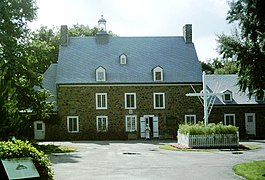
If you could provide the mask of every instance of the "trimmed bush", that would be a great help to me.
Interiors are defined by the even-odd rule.
[[[236,134],[238,130],[238,127],[230,125],[223,125],[221,122],[217,124],[211,123],[206,127],[205,126],[202,122],[200,122],[196,124],[180,124],[179,127],[178,131],[183,134],[197,135],[204,134]]]
[[[51,169],[51,163],[47,156],[41,151],[39,151],[27,141],[15,140],[16,141],[11,141],[3,142],[5,141],[0,142],[0,159],[9,159],[16,158],[31,157],[34,164],[40,175],[40,179],[51,180],[53,179],[53,172]],[[3,175],[4,172],[0,172],[0,178],[2,174]]]

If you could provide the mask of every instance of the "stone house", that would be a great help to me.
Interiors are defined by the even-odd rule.
[[[252,96],[250,99],[247,94],[239,91],[239,87],[237,84],[237,75],[228,74],[230,75],[206,75],[205,82],[207,86],[207,90],[210,92],[221,92],[225,94],[212,99],[213,107],[211,113],[209,117],[209,122],[216,122],[214,123],[222,122],[227,125],[234,125],[239,127],[239,131],[241,138],[249,137],[252,138],[265,138],[265,102],[264,96]]]
[[[44,87],[52,92],[56,105],[57,118],[45,122],[35,121],[35,138],[50,140],[89,140],[112,139],[137,139],[144,138],[146,123],[150,125],[153,138],[175,138],[178,123],[186,121],[190,123],[194,118],[202,119],[203,108],[197,98],[184,96],[186,93],[198,91],[202,88],[201,68],[192,39],[192,25],[188,24],[183,27],[183,36],[161,37],[110,37],[106,30],[106,21],[103,17],[97,22],[100,30],[95,37],[68,37],[67,26],[62,26],[61,31],[62,44],[59,48],[59,56],[58,63],[50,66],[45,73],[43,83]]]

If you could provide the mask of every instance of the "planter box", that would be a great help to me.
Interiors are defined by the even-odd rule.
[[[178,132],[178,143],[188,147],[216,147],[235,146],[239,146],[239,135],[238,131],[236,134],[220,134],[202,135],[196,135],[182,134]]]

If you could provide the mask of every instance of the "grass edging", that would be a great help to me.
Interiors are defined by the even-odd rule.
[[[254,150],[263,148],[261,146],[253,145],[241,145],[240,147],[236,148],[235,147],[231,148],[227,147],[229,148],[215,148],[217,149],[213,148],[177,148],[169,144],[164,144],[166,145],[163,145],[159,147],[160,149],[176,151],[188,151],[203,152],[207,152],[224,151],[241,151]]]
[[[233,169],[236,174],[241,176],[247,179],[265,179],[265,160],[260,160],[262,161],[257,161],[244,163],[235,165],[234,164]]]
[[[39,150],[43,151],[45,154],[58,153],[67,153],[76,151],[76,148],[71,146],[62,146],[50,144],[44,145],[35,144],[34,146]]]

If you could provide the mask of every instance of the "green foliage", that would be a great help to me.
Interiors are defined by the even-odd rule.
[[[34,145],[37,149],[42,151],[46,154],[57,153],[67,153],[76,151],[76,148],[69,146],[59,146],[51,144],[45,145],[41,145],[35,144],[37,145]]]
[[[183,134],[197,135],[204,134],[236,134],[239,128],[231,125],[224,125],[221,123],[216,124],[212,123],[208,124],[209,125],[205,127],[205,125],[201,122],[200,122],[196,124],[180,124],[179,127],[178,131]]]
[[[0,159],[8,159],[17,158],[28,157],[32,158],[32,160],[38,171],[41,177],[41,179],[53,179],[53,172],[51,169],[51,163],[47,156],[41,151],[39,151],[27,141],[15,140],[14,142],[10,141],[4,142],[0,142]]]
[[[227,20],[231,23],[237,22],[239,31],[237,28],[231,36],[223,34],[218,36],[218,50],[220,54],[222,54],[224,59],[234,59],[237,61],[239,69],[239,79],[238,83],[240,86],[240,90],[244,92],[247,91],[249,92],[249,96],[256,94],[263,96],[265,87],[265,21],[265,17],[264,13],[265,5],[265,0],[235,0],[230,2],[230,9],[228,13]]]
[[[208,74],[237,74],[239,70],[239,65],[236,60],[231,59],[227,60],[215,58],[216,59],[210,59],[205,62],[201,62],[202,70],[206,72]]]
[[[250,162],[235,165],[233,168],[233,169],[235,172],[237,174],[244,177],[244,178],[254,180],[256,179],[257,180],[265,179],[265,160],[260,161]]]
[[[47,116],[47,112],[52,111],[52,103],[46,103],[46,99],[51,96],[46,90],[36,90],[33,88],[37,86],[41,87],[42,75],[37,67],[41,67],[44,61],[38,54],[38,50],[46,51],[49,47],[45,45],[45,43],[33,41],[32,37],[26,23],[33,21],[36,17],[36,12],[37,8],[35,0],[1,0],[0,7],[0,36],[0,64],[1,68],[0,73],[0,114],[1,112],[0,121],[0,139],[4,139],[10,135],[20,136],[21,123],[24,121],[29,121],[29,116],[19,113],[31,110],[38,114],[37,115],[38,119],[43,119]]]

